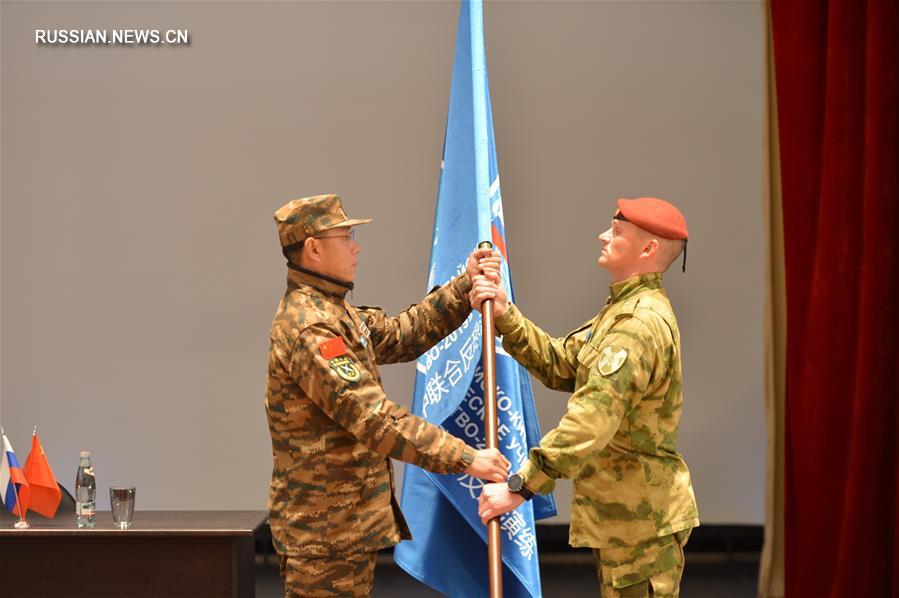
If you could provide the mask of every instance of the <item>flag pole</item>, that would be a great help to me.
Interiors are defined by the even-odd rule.
[[[493,300],[487,299],[481,305],[483,348],[482,352],[484,377],[485,433],[486,447],[499,449],[498,432],[498,420],[496,391],[497,387],[495,361],[495,337],[493,315]],[[490,598],[501,598],[503,594],[502,580],[501,530],[499,517],[494,517],[488,521],[487,527],[488,537],[488,558]],[[492,242],[485,241],[479,244],[479,248],[493,249]]]
[[[25,529],[30,528],[30,523],[25,519],[21,503],[19,500],[16,483],[10,480],[13,487],[15,498],[16,496],[16,505],[18,513],[20,520],[14,524],[14,528],[19,529]]]

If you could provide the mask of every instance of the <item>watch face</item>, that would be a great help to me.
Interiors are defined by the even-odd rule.
[[[523,485],[523,479],[521,475],[517,474],[513,474],[508,481],[508,486],[511,492],[518,492],[522,489]]]

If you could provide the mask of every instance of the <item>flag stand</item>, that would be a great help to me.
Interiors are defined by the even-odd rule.
[[[31,527],[30,523],[26,520],[23,511],[21,503],[19,500],[16,483],[11,481],[11,483],[16,499],[16,505],[20,519],[14,524],[14,528],[19,529],[26,529]]]
[[[490,298],[482,303],[481,311],[482,320],[484,387],[485,423],[485,435],[486,447],[499,449],[498,432],[498,420],[496,391],[497,387],[495,363],[495,338],[493,316],[493,302]],[[499,516],[488,521],[488,557],[490,598],[501,598],[503,594],[502,580],[501,531]],[[479,248],[493,249],[493,245],[488,241],[479,243]]]

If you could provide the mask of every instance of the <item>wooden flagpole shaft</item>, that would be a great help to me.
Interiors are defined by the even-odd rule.
[[[493,310],[493,301],[488,299],[484,301],[481,308],[483,349],[482,353],[484,377],[485,433],[486,448],[499,448],[498,433],[498,415],[497,411],[495,355],[495,340]],[[496,517],[488,521],[488,557],[490,598],[503,598],[502,581],[501,531],[500,518]],[[492,244],[485,242],[478,246],[482,248],[492,248]]]

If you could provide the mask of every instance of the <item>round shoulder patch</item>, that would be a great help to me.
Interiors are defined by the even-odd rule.
[[[328,360],[330,367],[336,372],[339,377],[348,382],[358,382],[361,378],[361,372],[354,362],[348,357],[345,354]]]
[[[603,349],[597,361],[597,367],[600,373],[604,376],[609,376],[615,373],[622,367],[626,360],[628,352],[625,348],[611,344]]]

